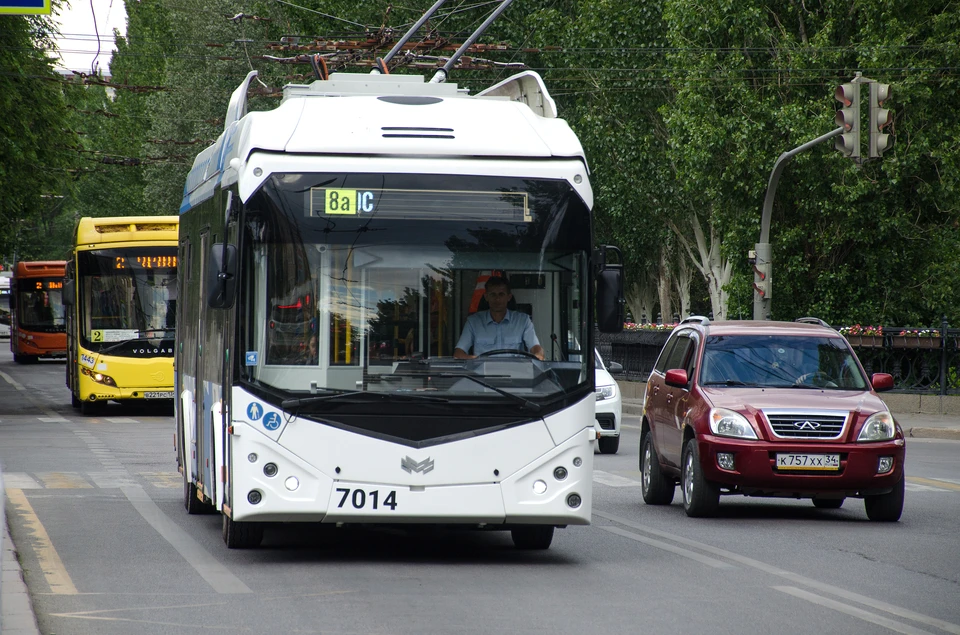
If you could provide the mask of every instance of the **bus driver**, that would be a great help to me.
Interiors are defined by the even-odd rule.
[[[489,310],[474,313],[467,320],[462,334],[454,350],[454,357],[458,359],[472,359],[486,352],[497,350],[520,350],[524,348],[540,360],[544,360],[544,351],[538,340],[530,317],[524,313],[507,309],[507,305],[513,296],[508,282],[505,278],[496,276],[488,279],[485,285],[485,297],[489,305]],[[467,352],[473,349],[472,355]]]

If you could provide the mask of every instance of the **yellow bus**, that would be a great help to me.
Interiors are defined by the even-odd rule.
[[[177,247],[179,218],[175,216],[83,218],[77,224],[73,251],[67,263],[63,297],[66,306],[67,354],[66,382],[71,392],[72,405],[86,415],[100,414],[108,402],[143,403],[148,400],[172,404],[174,379],[173,365],[177,290]]]

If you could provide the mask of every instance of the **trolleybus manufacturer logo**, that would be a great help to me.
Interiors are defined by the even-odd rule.
[[[793,425],[799,430],[818,430],[820,427],[820,423],[807,420],[802,421],[796,421]]]
[[[406,455],[401,461],[401,468],[405,471],[411,474],[415,472],[425,474],[433,470],[435,465],[433,460],[429,457],[422,461],[418,462]]]

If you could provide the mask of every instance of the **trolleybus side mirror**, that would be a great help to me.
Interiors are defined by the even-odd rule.
[[[232,306],[236,295],[237,263],[237,250],[235,246],[230,244],[216,243],[211,246],[206,275],[207,286],[209,293],[207,300],[209,308],[228,308]]]
[[[624,318],[623,276],[623,264],[611,264],[607,262],[606,254],[609,250],[615,252],[620,256],[619,250],[614,247],[604,246],[597,251],[596,301],[597,327],[600,332],[609,333],[618,333],[622,331]]]
[[[66,306],[71,306],[74,304],[75,284],[74,280],[70,279],[71,280],[64,280],[62,292],[62,303]]]

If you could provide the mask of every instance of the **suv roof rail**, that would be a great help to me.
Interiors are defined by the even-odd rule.
[[[702,324],[703,326],[707,326],[711,323],[708,317],[697,315],[692,315],[682,320],[680,323],[681,324],[696,322]]]
[[[816,317],[802,317],[794,319],[794,321],[799,323],[803,323],[816,324],[824,327],[831,328],[830,325],[821,319]]]

